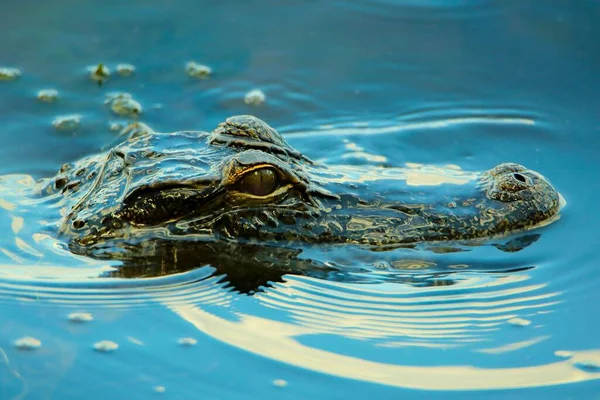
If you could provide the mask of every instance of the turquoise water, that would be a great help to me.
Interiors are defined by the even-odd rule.
[[[598,124],[600,77],[600,4],[596,1],[369,1],[207,2],[5,2],[1,15],[0,66],[20,69],[19,78],[0,82],[1,135],[0,172],[11,191],[1,191],[0,291],[0,399],[141,398],[189,399],[304,398],[531,398],[597,398],[600,391],[600,325],[595,308],[600,299],[597,246],[600,131]],[[112,92],[128,92],[144,107],[139,119],[158,131],[211,130],[230,114],[253,113],[278,129],[290,144],[313,159],[333,164],[404,166],[411,162],[438,168],[454,165],[468,171],[482,171],[504,161],[519,162],[546,175],[567,200],[559,220],[534,232],[541,237],[520,252],[503,252],[490,245],[447,254],[405,249],[375,253],[353,247],[306,247],[303,257],[363,271],[352,280],[287,275],[252,296],[239,293],[210,265],[178,275],[139,280],[97,278],[116,264],[76,257],[40,228],[53,212],[46,203],[27,200],[19,191],[35,179],[53,175],[63,164],[104,149],[120,141],[110,125],[131,120],[114,114],[104,102]],[[89,79],[87,67],[100,63],[108,65],[112,76],[100,86]],[[184,69],[189,60],[208,65],[214,72],[206,79],[190,78]],[[80,123],[72,130],[56,130],[54,119],[78,114]],[[263,91],[267,100],[261,105],[244,104],[244,95],[255,88]],[[57,89],[59,100],[50,104],[35,99],[39,89]],[[115,69],[120,62],[136,66],[133,76],[120,76]],[[14,344],[23,337],[35,337],[34,349],[24,350]],[[119,345],[113,352],[93,349],[104,339]]]

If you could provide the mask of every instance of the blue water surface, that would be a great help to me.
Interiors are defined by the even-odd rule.
[[[0,173],[12,189],[2,191],[0,265],[0,399],[207,399],[516,398],[600,398],[600,342],[598,249],[600,145],[600,1],[564,1],[479,0],[195,1],[5,1],[0,12],[0,67],[19,68],[20,77],[0,82]],[[501,252],[491,245],[451,254],[400,250],[374,254],[364,249],[315,247],[304,251],[307,258],[365,269],[357,283],[290,275],[253,295],[240,294],[209,266],[177,275],[136,280],[97,278],[116,264],[72,256],[57,240],[39,233],[49,211],[44,204],[25,200],[19,190],[35,179],[52,176],[63,164],[106,149],[120,140],[110,124],[126,124],[132,118],[115,115],[104,100],[112,92],[128,92],[144,107],[139,120],[158,131],[211,130],[231,114],[254,114],[278,129],[290,144],[313,159],[332,164],[403,166],[409,163],[479,172],[506,161],[521,163],[547,176],[566,199],[559,220],[537,230],[541,238],[519,252]],[[101,86],[90,79],[87,67],[104,63],[112,73]],[[189,77],[185,67],[191,61],[211,66],[212,74],[205,79]],[[52,125],[57,117],[79,115],[79,126],[60,131]],[[245,104],[244,95],[255,88],[265,92],[264,104]],[[35,99],[41,89],[57,89],[58,101],[48,104]],[[133,64],[136,72],[126,78],[115,71],[120,63]],[[31,350],[15,345],[23,337],[35,338]],[[102,340],[119,345],[112,351],[102,351]]]

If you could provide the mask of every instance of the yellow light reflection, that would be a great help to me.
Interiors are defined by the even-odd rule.
[[[329,182],[343,183],[348,182],[359,182],[363,183],[384,180],[405,181],[408,186],[434,186],[444,184],[462,185],[473,181],[479,177],[480,173],[464,171],[452,165],[442,166],[407,163],[406,167],[386,168],[375,166],[364,166],[358,167],[347,165],[336,165],[336,169],[340,174],[336,176],[327,176]],[[373,159],[372,161],[382,161]]]
[[[21,217],[14,216],[12,219],[11,226],[11,228],[14,234],[18,234],[23,227],[24,223],[24,219]]]
[[[585,351],[574,351],[571,358],[548,364],[513,368],[491,368],[487,369],[468,366],[440,366],[432,367],[396,365],[371,361],[338,354],[304,345],[295,340],[295,336],[315,333],[309,328],[270,320],[244,314],[238,314],[239,321],[229,321],[206,312],[196,306],[190,305],[169,307],[177,314],[205,334],[220,341],[261,356],[299,367],[340,377],[399,387],[419,389],[440,390],[504,389],[554,385],[600,379],[600,372],[589,372],[578,368],[574,365],[582,360],[591,360],[600,362],[600,349]]]
[[[529,340],[512,343],[505,345],[493,348],[480,349],[476,351],[478,352],[488,354],[501,354],[522,349],[534,345],[543,341],[549,338],[551,336],[540,336]]]

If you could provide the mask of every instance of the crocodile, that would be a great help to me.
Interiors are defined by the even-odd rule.
[[[127,247],[152,239],[188,241],[225,241],[241,243],[350,243],[382,248],[425,242],[465,241],[496,237],[527,229],[552,220],[559,211],[561,197],[548,180],[538,173],[516,163],[503,163],[481,173],[458,173],[446,183],[421,187],[409,181],[410,170],[343,165],[327,165],[313,161],[289,145],[277,131],[259,118],[247,114],[228,118],[211,132],[188,131],[161,133],[146,130],[140,135],[135,135],[106,152],[64,165],[54,177],[42,181],[38,189],[39,194],[63,197],[64,215],[58,232],[75,254],[87,254],[127,243]]]

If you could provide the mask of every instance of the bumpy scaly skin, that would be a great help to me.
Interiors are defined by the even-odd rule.
[[[315,242],[367,244],[373,246],[399,245],[418,242],[467,240],[497,236],[536,225],[556,215],[559,209],[559,195],[542,175],[516,164],[502,164],[482,174],[458,174],[452,183],[421,187],[407,184],[410,169],[338,166],[327,166],[314,163],[287,144],[277,131],[259,119],[251,116],[233,116],[209,134],[202,132],[150,133],[128,140],[108,152],[66,165],[40,188],[41,193],[63,193],[66,213],[60,229],[76,252],[86,253],[91,249],[125,242],[130,247],[147,239],[163,238],[185,240],[244,242]],[[276,176],[273,190],[259,195],[246,192],[241,181],[249,172],[269,169],[269,176]]]

